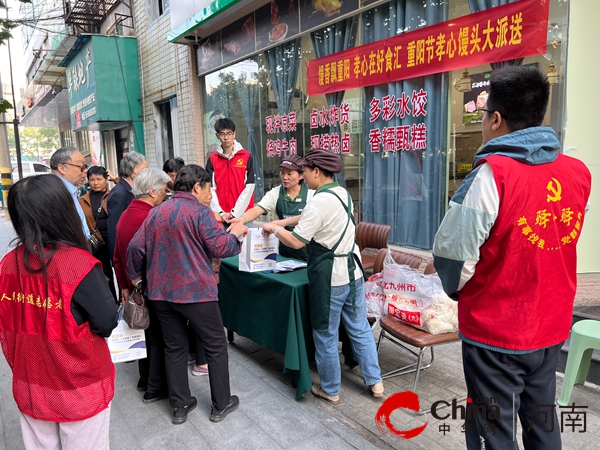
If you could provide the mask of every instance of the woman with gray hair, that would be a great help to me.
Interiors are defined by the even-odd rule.
[[[116,186],[112,189],[107,199],[108,217],[107,221],[108,241],[108,249],[111,260],[113,260],[116,237],[116,226],[121,216],[134,198],[132,190],[134,180],[143,168],[149,167],[143,154],[135,152],[129,152],[122,159],[119,166],[119,173],[120,179]]]
[[[124,302],[129,296],[131,283],[126,274],[126,255],[129,244],[135,234],[141,226],[151,209],[163,202],[166,195],[167,184],[170,180],[169,176],[158,168],[146,168],[141,171],[134,181],[132,190],[135,198],[123,213],[116,227],[116,241],[113,262],[122,299]],[[161,329],[155,316],[152,302],[145,302],[150,312],[150,325],[145,331],[147,354],[147,359],[138,360],[140,376],[138,384],[138,390],[146,390],[143,399],[143,403],[151,403],[168,397],[164,366],[164,347]]]

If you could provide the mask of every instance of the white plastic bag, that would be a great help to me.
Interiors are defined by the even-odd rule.
[[[383,271],[383,289],[386,296],[385,313],[401,321],[433,334],[437,334],[457,331],[458,327],[457,304],[447,296],[443,290],[438,274],[425,275],[405,265],[386,264]]]
[[[106,339],[113,363],[132,361],[139,359],[143,359],[147,357],[146,348],[145,334],[144,330],[134,329],[130,329],[124,319],[122,319],[123,307],[120,307],[119,314],[119,319],[117,327],[113,330],[110,336]]]
[[[385,313],[386,297],[383,288],[383,273],[373,274],[364,284],[363,287],[366,301],[367,317],[379,320]]]

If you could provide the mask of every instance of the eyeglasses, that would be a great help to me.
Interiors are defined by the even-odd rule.
[[[85,164],[81,166],[75,164],[69,163],[63,163],[64,165],[68,165],[72,166],[77,167],[79,168],[81,172],[85,172],[88,168],[89,166],[86,164]]]
[[[234,133],[232,132],[229,132],[225,133],[217,133],[217,136],[221,138],[226,138],[232,137]]]
[[[483,117],[485,112],[493,113],[494,111],[495,110],[491,110],[484,108],[479,108],[475,111],[477,111],[479,119],[480,121]]]

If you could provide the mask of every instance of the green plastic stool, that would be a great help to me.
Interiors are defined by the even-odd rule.
[[[568,405],[574,384],[584,384],[590,364],[592,354],[594,349],[600,349],[600,321],[594,320],[583,320],[576,323],[572,328],[570,338],[569,348],[564,379],[559,400],[556,402],[561,406],[566,406]]]

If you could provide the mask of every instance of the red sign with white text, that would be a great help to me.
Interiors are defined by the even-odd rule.
[[[546,53],[549,0],[521,0],[516,2],[492,8],[344,51],[310,61],[307,65],[308,95],[312,96],[407,79],[495,62]]]

